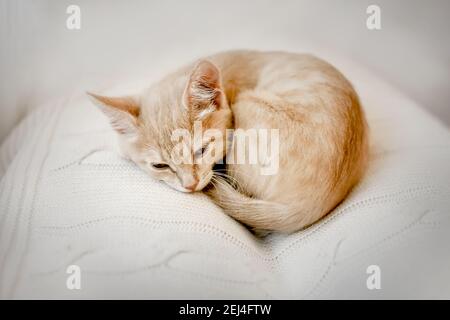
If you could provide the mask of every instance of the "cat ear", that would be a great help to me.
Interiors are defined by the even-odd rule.
[[[109,118],[112,126],[118,133],[126,135],[132,135],[136,133],[137,127],[137,119],[140,112],[140,108],[136,98],[130,97],[110,97],[102,96],[88,92],[87,93],[93,103],[99,107]]]
[[[222,103],[223,95],[221,88],[220,72],[214,64],[206,60],[201,60],[195,67],[192,72],[185,90],[184,97],[184,102],[188,108],[197,113],[197,117],[203,118],[208,114],[220,108]]]

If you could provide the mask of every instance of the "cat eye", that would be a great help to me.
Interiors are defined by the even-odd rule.
[[[194,157],[197,158],[201,157],[202,156],[206,153],[207,150],[209,145],[206,145],[199,149],[194,153]]]
[[[161,170],[170,168],[167,164],[161,163],[151,163],[151,165],[154,169]]]

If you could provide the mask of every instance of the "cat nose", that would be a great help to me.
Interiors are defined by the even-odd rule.
[[[191,191],[195,191],[195,189],[197,186],[199,181],[198,180],[194,180],[193,182],[188,185],[184,185],[184,189],[185,188]]]

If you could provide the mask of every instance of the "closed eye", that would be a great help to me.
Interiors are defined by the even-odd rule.
[[[161,170],[170,169],[169,165],[164,163],[151,163],[152,168],[156,169],[157,170]]]
[[[207,152],[209,145],[208,143],[207,145],[206,145],[199,149],[194,153],[194,157],[197,158],[201,157]]]

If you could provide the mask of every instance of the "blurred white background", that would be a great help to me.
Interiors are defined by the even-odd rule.
[[[169,69],[203,55],[226,49],[239,48],[300,51],[314,51],[318,47],[323,52],[341,55],[368,68],[400,89],[444,122],[450,125],[450,43],[447,38],[450,27],[450,0],[421,1],[417,0],[299,0],[285,1],[265,0],[253,1],[231,0],[224,1],[208,0],[129,1],[107,0],[0,0],[0,142],[27,111],[48,99],[79,91],[100,89],[124,80],[142,77],[156,79]],[[66,29],[67,8],[71,3],[81,7],[81,30]],[[381,30],[366,29],[367,8],[371,3],[381,7]]]

